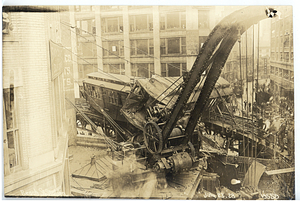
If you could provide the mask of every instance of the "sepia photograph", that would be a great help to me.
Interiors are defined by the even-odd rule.
[[[203,5],[196,2],[192,5],[21,5],[2,6],[2,13],[3,159],[3,199],[18,198],[65,198],[205,200],[297,200],[295,184],[295,157],[294,64],[293,5]]]

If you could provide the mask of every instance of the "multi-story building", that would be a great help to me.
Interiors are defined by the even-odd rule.
[[[88,73],[96,71],[102,71],[110,73],[123,74],[130,76],[149,77],[153,74],[157,74],[163,76],[180,76],[185,71],[191,68],[202,44],[204,43],[208,35],[219,19],[216,14],[217,10],[212,6],[74,6],[69,9],[75,10],[74,21],[72,26],[76,28],[77,57],[78,75],[75,79],[82,80]],[[72,33],[75,34],[74,28]]]
[[[294,95],[294,64],[293,35],[293,15],[292,6],[280,6],[281,13],[280,18],[276,18],[272,19],[271,28],[271,49],[270,70],[271,88],[274,93],[282,97],[287,97],[293,101]]]
[[[39,7],[35,8],[29,7],[25,8],[27,12],[8,12],[15,9],[19,10],[25,7],[3,7],[3,71],[3,120],[4,178],[4,196],[51,196],[69,194],[68,147],[68,134],[74,132],[76,136],[75,113],[66,103],[65,96],[74,101],[74,86],[65,84],[64,80],[70,79],[69,70],[63,68],[68,65],[67,56],[64,52],[63,45],[71,47],[70,41],[65,41],[61,34],[60,19],[70,19],[66,15],[53,12],[45,12],[44,9],[57,9],[57,7]],[[36,12],[29,12],[32,8]]]
[[[258,25],[251,26],[248,30],[241,35],[240,42],[236,42],[227,60],[222,73],[222,76],[230,82],[234,82],[241,79],[250,82],[257,78],[257,62],[259,62],[258,69],[258,78],[261,79],[265,78],[269,78],[269,71],[270,49],[270,31],[271,19],[266,19],[259,22]],[[258,38],[258,33],[259,35],[259,41]],[[259,25],[259,30],[257,29]],[[252,72],[254,68],[254,73]]]

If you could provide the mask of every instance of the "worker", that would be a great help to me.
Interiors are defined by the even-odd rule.
[[[249,105],[248,110],[249,108],[249,112],[251,112],[251,102],[249,102],[248,105]]]
[[[287,137],[287,142],[288,146],[287,147],[288,154],[289,156],[293,156],[294,154],[294,130],[293,126],[288,130]]]
[[[261,116],[260,116],[257,122],[258,124],[258,132],[259,142],[261,142],[264,132],[263,128],[264,126],[263,120]]]
[[[278,133],[277,132],[278,138],[278,144],[280,148],[280,151],[283,152],[284,150],[284,140],[283,140],[285,136],[286,125],[285,121],[280,127]]]

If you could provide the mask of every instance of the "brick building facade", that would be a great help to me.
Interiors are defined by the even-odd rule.
[[[4,120],[3,125],[4,147],[4,192],[5,196],[45,196],[69,194],[68,149],[68,134],[76,131],[74,110],[66,105],[65,97],[74,98],[74,89],[70,88],[66,91],[67,87],[63,80],[68,76],[64,69],[59,69],[56,77],[53,76],[53,63],[50,57],[50,41],[61,44],[70,42],[64,40],[60,31],[60,19],[62,14],[51,12],[6,12],[2,15],[9,25],[3,32],[3,112]]]

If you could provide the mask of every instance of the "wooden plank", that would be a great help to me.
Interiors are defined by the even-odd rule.
[[[276,170],[265,171],[266,174],[269,175],[281,174],[286,173],[294,172],[295,171],[295,167],[291,167],[293,168],[278,169]]]

